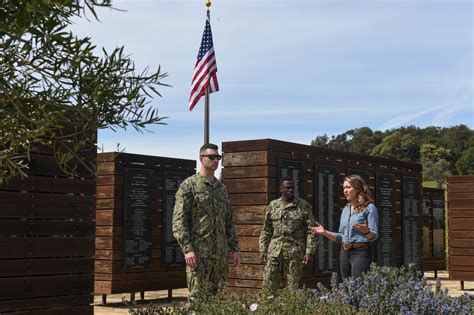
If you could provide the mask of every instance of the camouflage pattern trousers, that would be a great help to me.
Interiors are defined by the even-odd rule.
[[[286,287],[295,290],[299,287],[299,283],[302,275],[303,263],[303,257],[285,257],[281,254],[276,257],[269,256],[264,270],[263,277],[263,290],[268,290],[271,292],[275,292],[279,288],[280,282],[283,276],[286,276]]]
[[[220,258],[197,258],[197,266],[194,270],[186,266],[187,283],[189,294],[188,298],[189,302],[196,302],[200,296],[210,294],[214,295],[224,288],[229,270],[228,261],[228,257]]]

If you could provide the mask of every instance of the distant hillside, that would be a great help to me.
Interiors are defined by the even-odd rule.
[[[474,175],[474,131],[465,125],[452,126],[454,127],[444,128],[431,126],[426,128],[419,128],[414,126],[404,127],[382,131],[373,131],[367,127],[358,128],[349,130],[339,135],[329,138],[326,134],[318,136],[310,144],[314,146],[357,153],[419,163],[423,164],[423,174],[424,180],[435,180],[440,188],[443,185],[448,175]]]

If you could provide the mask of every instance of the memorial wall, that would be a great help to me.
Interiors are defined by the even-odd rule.
[[[373,259],[380,265],[397,266],[413,263],[419,267],[423,259],[421,255],[422,236],[421,231],[422,222],[421,191],[421,165],[410,163],[338,151],[269,139],[243,141],[224,142],[222,147],[224,155],[222,174],[223,180],[229,191],[242,253],[242,265],[238,268],[231,268],[228,286],[238,292],[261,289],[263,265],[258,262],[258,242],[266,206],[269,202],[279,196],[278,180],[283,176],[291,176],[295,178],[297,194],[312,204],[315,217],[329,230],[337,231],[341,211],[346,202],[342,193],[342,179],[347,175],[357,174],[366,179],[375,197],[379,213],[379,239],[372,244]],[[319,282],[328,282],[331,273],[338,270],[340,245],[321,237],[316,253],[309,265],[304,268],[302,283],[312,286]]]
[[[180,249],[171,232],[171,223],[176,191],[183,180],[189,176],[195,174],[196,161],[190,160],[112,152],[98,154],[99,168],[97,179],[96,241],[95,286],[94,292],[103,294],[143,292],[149,290],[170,289],[186,287],[184,260]]]

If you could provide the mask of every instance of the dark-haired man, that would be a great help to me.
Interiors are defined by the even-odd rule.
[[[200,172],[185,179],[177,191],[172,226],[173,234],[180,246],[184,254],[186,263],[187,283],[189,291],[189,301],[194,303],[202,288],[210,289],[209,294],[215,294],[224,286],[228,273],[228,258],[230,252],[235,266],[240,264],[239,246],[232,215],[228,193],[226,188],[214,175],[221,158],[219,154],[217,145],[211,144],[206,144],[201,147],[199,159],[201,163]]]
[[[278,289],[282,276],[285,275],[287,280],[287,287],[293,289],[298,288],[302,273],[303,265],[308,263],[309,259],[314,253],[317,245],[315,236],[308,232],[308,227],[314,224],[315,220],[312,211],[311,205],[303,199],[296,197],[294,193],[294,180],[289,177],[283,177],[280,182],[280,187],[281,197],[272,201],[267,207],[265,215],[264,224],[260,237],[259,243],[260,257],[260,262],[266,262],[263,278],[263,290],[269,290],[272,294]]]

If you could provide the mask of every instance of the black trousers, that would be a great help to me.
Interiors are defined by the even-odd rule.
[[[359,248],[355,248],[347,251],[341,248],[340,257],[340,266],[341,276],[343,279],[349,277],[357,278],[361,276],[365,272],[369,269],[371,262],[371,253],[369,247],[363,247]]]

